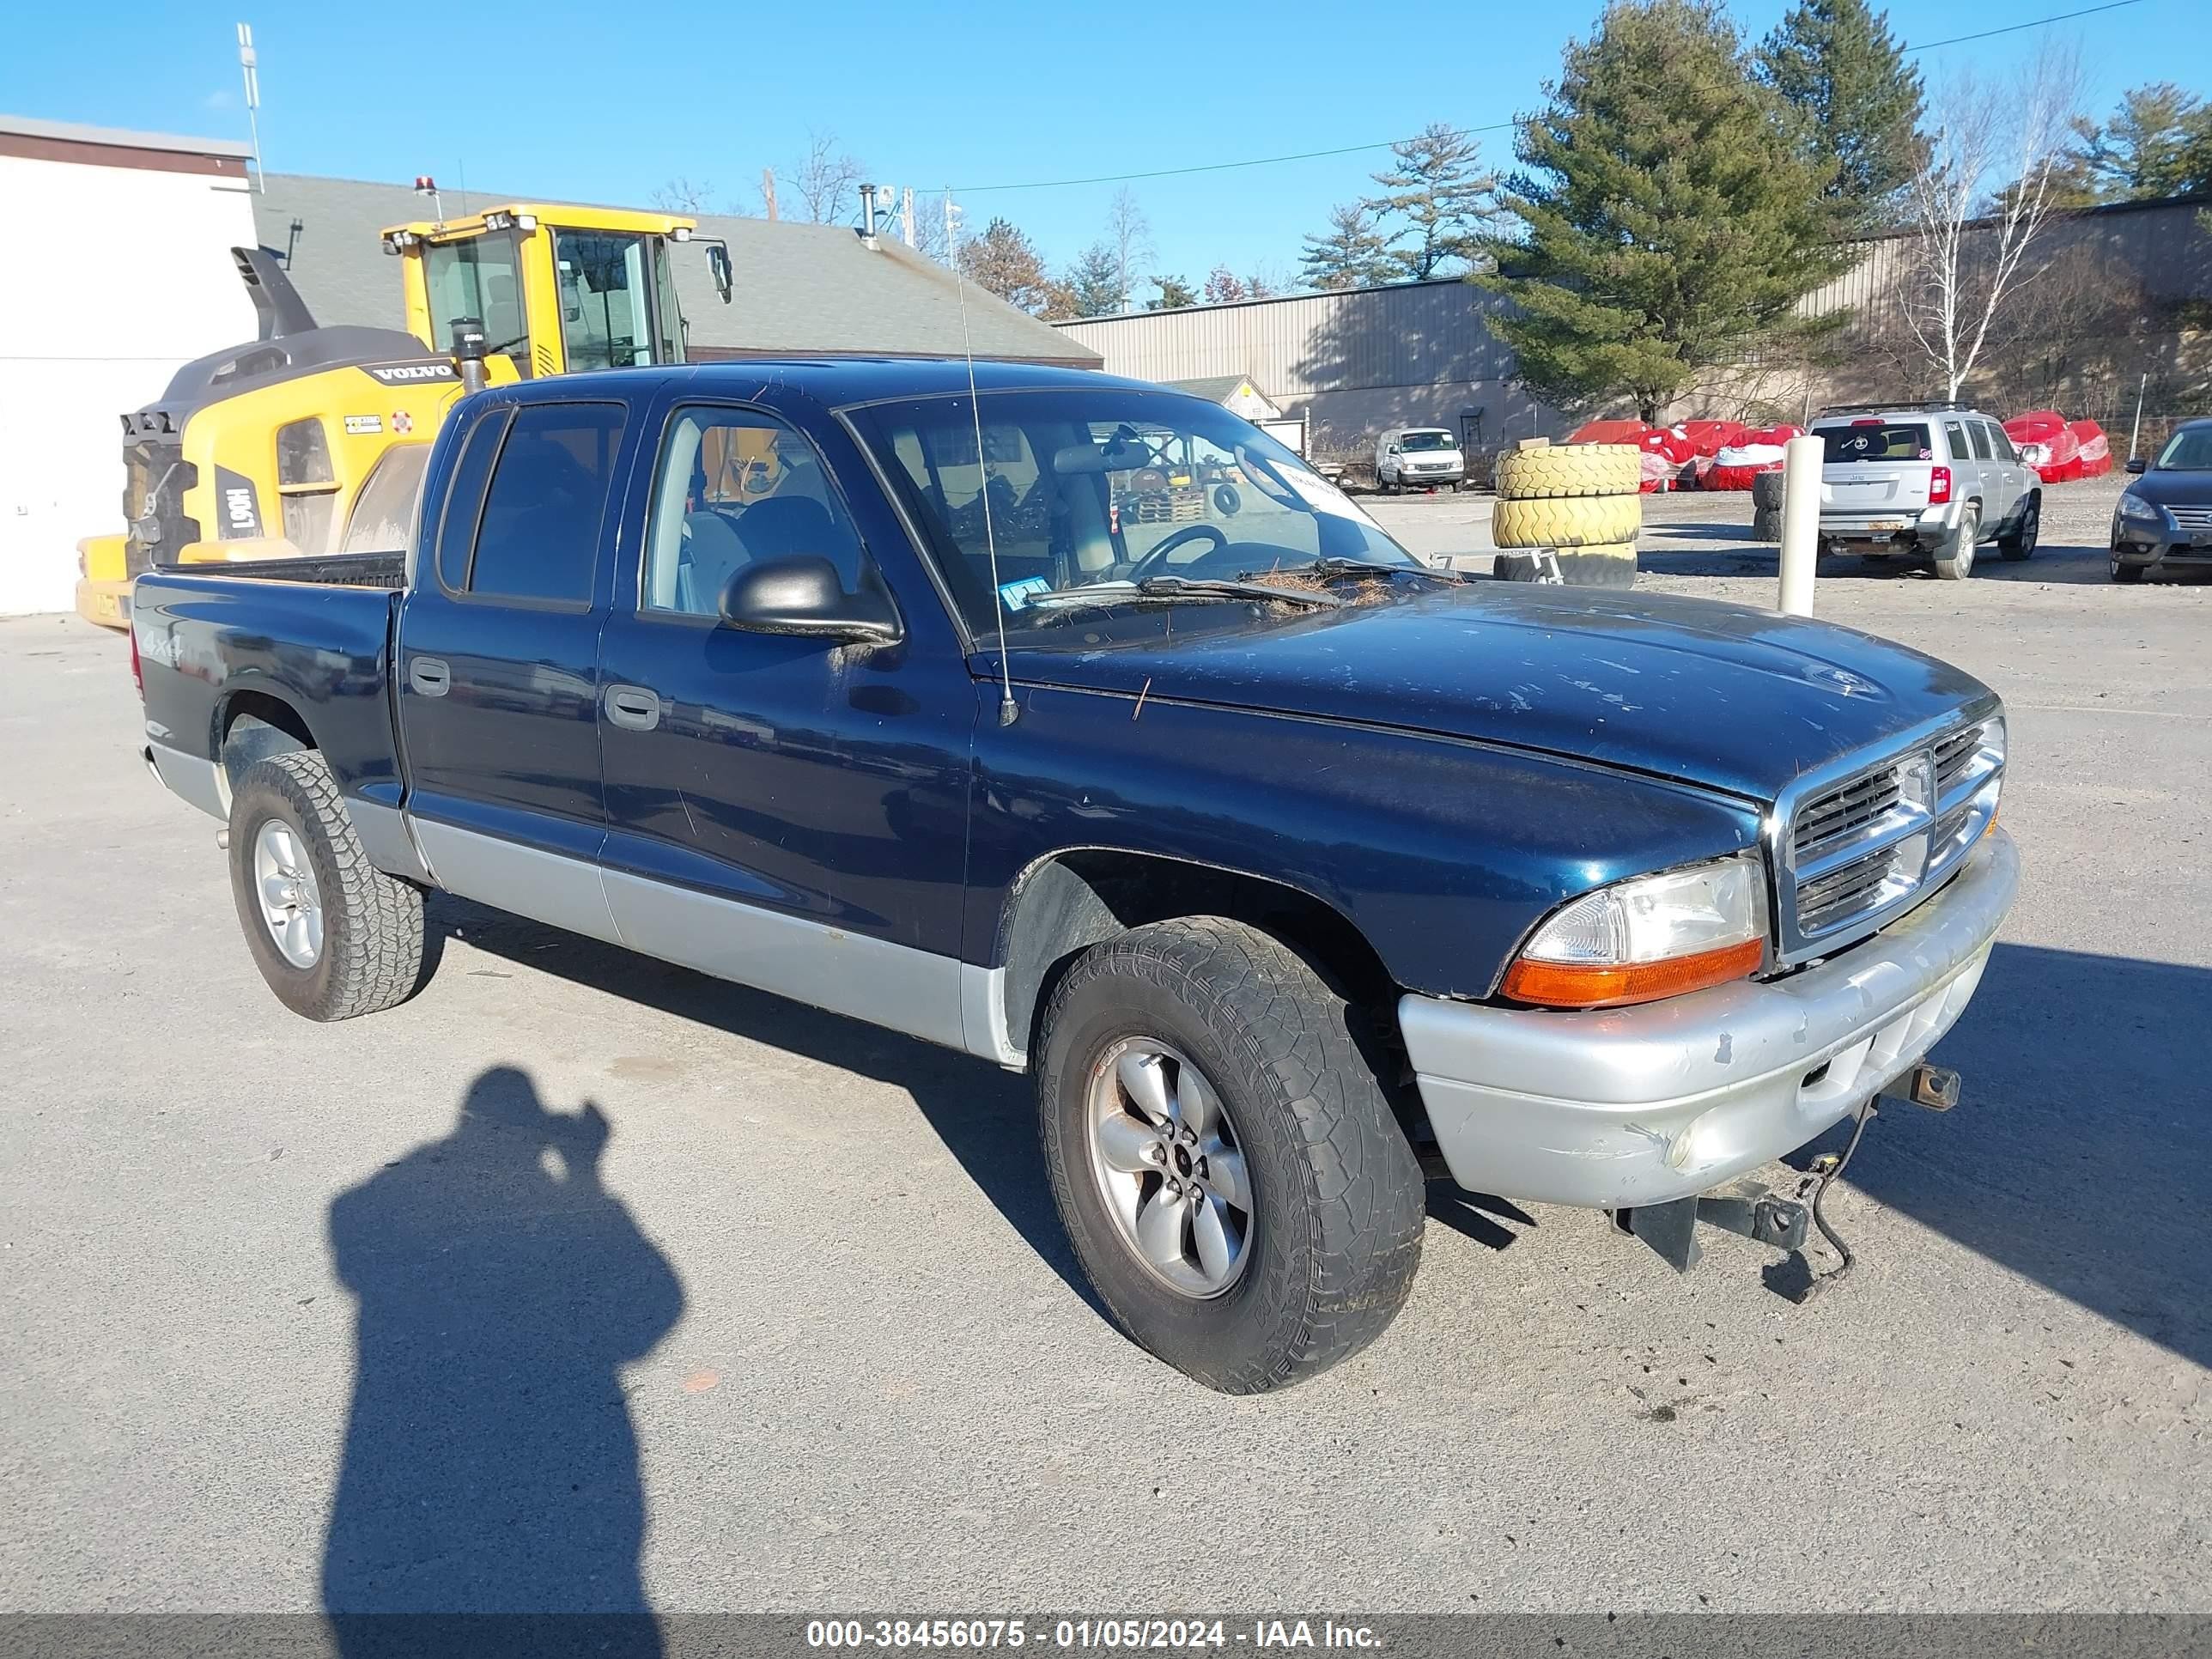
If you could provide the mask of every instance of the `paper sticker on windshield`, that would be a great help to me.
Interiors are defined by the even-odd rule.
[[[1045,577],[1032,577],[1001,584],[998,590],[1001,603],[1006,610],[1011,612],[1018,612],[1024,609],[1033,598],[1052,591],[1051,582]]]
[[[1345,518],[1380,531],[1375,521],[1334,485],[1310,470],[1277,461],[1277,469],[1287,483],[1316,511]]]

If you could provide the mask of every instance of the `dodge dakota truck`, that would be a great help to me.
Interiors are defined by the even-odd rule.
[[[1483,1194],[1607,1210],[1684,1267],[1702,1219],[1785,1249],[1804,1238],[1807,1205],[1742,1183],[1889,1091],[1943,1106],[1955,1079],[1923,1060],[1972,997],[2016,884],[2015,850],[1996,823],[2007,741],[1998,699],[1945,663],[1850,629],[1697,599],[1472,580],[1425,568],[1290,451],[1215,404],[1105,375],[1010,365],[848,360],[641,368],[476,392],[440,432],[404,551],[140,576],[131,615],[148,763],[169,788],[216,817],[246,945],[275,995],[309,1019],[337,1020],[399,1004],[424,976],[424,894],[438,890],[1029,1072],[1059,1213],[1101,1300],[1135,1340],[1207,1386],[1245,1393],[1293,1383],[1361,1349],[1391,1322],[1417,1269],[1430,1173]]]

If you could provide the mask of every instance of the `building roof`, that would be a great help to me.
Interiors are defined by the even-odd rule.
[[[691,347],[703,356],[791,354],[957,356],[963,350],[961,290],[951,271],[887,236],[871,247],[851,228],[699,214],[698,236],[726,240],[732,264],[733,301],[722,304],[698,244],[671,250]],[[286,260],[292,279],[319,323],[405,327],[398,270],[380,245],[381,228],[426,217],[426,202],[407,186],[272,173],[253,203],[260,241]],[[971,285],[965,285],[967,331],[977,356],[1096,368],[1100,354]],[[541,195],[446,191],[442,205],[449,218]]]
[[[0,114],[0,133],[68,144],[161,151],[179,154],[245,158],[251,154],[248,144],[238,141],[129,131]]]
[[[1224,401],[1243,388],[1251,385],[1257,390],[1249,375],[1231,374],[1174,380],[1167,383],[1175,389],[1216,402]]]

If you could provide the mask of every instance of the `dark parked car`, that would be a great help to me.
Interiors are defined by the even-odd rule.
[[[1919,1061],[1966,1006],[2015,889],[2016,855],[1996,821],[2006,724],[1991,692],[1943,662],[1848,629],[1698,600],[1468,581],[1426,570],[1292,453],[1212,403],[1106,376],[1000,365],[848,361],[647,368],[526,382],[469,397],[438,435],[411,553],[141,576],[133,614],[149,762],[173,790],[225,821],[234,903],[257,965],[286,1005],[316,1020],[373,1012],[408,997],[423,975],[423,893],[433,887],[1030,1071],[1060,1213],[1100,1297],[1139,1341],[1211,1387],[1250,1392],[1291,1382],[1352,1353],[1385,1328],[1408,1293],[1425,1230],[1425,1158],[1478,1193],[1610,1209],[1683,1267],[1701,1218],[1787,1248],[1820,1210],[1732,1185],[1899,1084],[1946,1092]]]
[[[2117,582],[2137,582],[2151,569],[2212,567],[2212,418],[2185,423],[2173,433],[2154,461],[2130,460],[2127,471],[2137,476],[2120,497],[2112,522],[2110,577]]]

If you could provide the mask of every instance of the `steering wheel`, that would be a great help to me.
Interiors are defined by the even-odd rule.
[[[1212,552],[1219,552],[1228,546],[1228,538],[1217,526],[1206,523],[1198,523],[1187,526],[1170,534],[1139,560],[1132,569],[1128,580],[1136,583],[1164,572],[1157,567],[1164,566],[1167,555],[1186,542],[1198,537],[1210,538],[1213,544]]]

